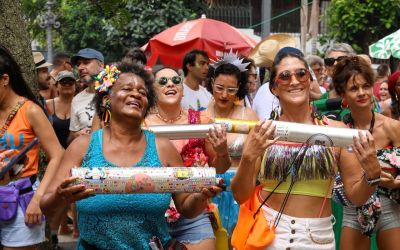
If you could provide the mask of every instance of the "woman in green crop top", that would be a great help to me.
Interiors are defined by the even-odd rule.
[[[344,121],[350,128],[364,129],[368,129],[374,137],[376,153],[382,167],[380,182],[376,182],[377,190],[371,197],[366,204],[361,207],[344,206],[343,211],[343,219],[340,245],[341,249],[370,249],[370,237],[372,233],[376,233],[377,238],[378,249],[396,249],[400,244],[400,239],[398,236],[400,232],[400,207],[399,203],[400,175],[400,122],[373,111],[373,96],[374,73],[370,65],[366,63],[359,57],[348,57],[338,62],[336,66],[332,77],[334,86],[336,91],[348,105],[351,112]]]
[[[255,197],[262,201],[269,197],[260,210],[270,224],[275,226],[275,239],[264,249],[335,249],[335,244],[331,218],[331,206],[325,200],[330,198],[334,176],[338,170],[342,173],[345,189],[352,203],[362,205],[377,188],[368,184],[369,180],[379,178],[380,170],[375,153],[374,141],[371,135],[364,136],[360,134],[360,138],[354,138],[353,153],[343,148],[332,148],[316,145],[310,146],[285,142],[279,142],[279,138],[272,138],[273,132],[275,128],[270,121],[260,121],[249,134],[244,146],[242,157],[238,171],[232,182],[231,187],[237,202],[241,204],[250,198]],[[340,127],[346,127],[343,123],[331,121],[317,114],[310,105],[310,75],[307,64],[302,53],[297,48],[285,47],[279,51],[272,66],[270,91],[279,99],[282,112],[278,119],[282,121]],[[254,193],[258,176],[264,188],[258,193]]]

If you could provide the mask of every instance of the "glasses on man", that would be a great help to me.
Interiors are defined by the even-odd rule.
[[[328,66],[333,66],[337,60],[338,61],[339,61],[343,59],[347,58],[347,56],[340,56],[337,58],[325,58],[324,61],[325,65]]]
[[[221,94],[225,91],[228,93],[226,94],[233,96],[237,94],[238,90],[238,88],[234,88],[232,87],[226,88],[221,85],[217,84],[214,84],[213,87],[214,92]]]
[[[300,69],[296,69],[293,73],[287,70],[286,70],[282,72],[278,75],[277,80],[279,80],[279,84],[285,85],[289,85],[291,81],[293,75],[295,76],[296,80],[300,82],[304,82],[310,79],[310,73],[307,69],[301,68]]]
[[[160,85],[163,86],[167,84],[169,80],[174,84],[177,85],[181,84],[182,80],[183,79],[179,76],[174,76],[172,77],[161,77],[157,79],[156,78],[156,82]]]

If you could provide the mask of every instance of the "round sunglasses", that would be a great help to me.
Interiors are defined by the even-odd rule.
[[[300,69],[296,69],[293,73],[287,70],[286,70],[282,72],[278,75],[277,80],[279,80],[279,84],[286,85],[290,84],[292,76],[294,75],[297,81],[302,82],[304,82],[310,79],[310,73],[307,69],[301,68]]]
[[[163,86],[167,84],[170,79],[172,83],[176,85],[178,85],[182,83],[182,78],[179,76],[174,76],[169,78],[167,77],[161,77],[156,79],[156,81],[159,85]]]

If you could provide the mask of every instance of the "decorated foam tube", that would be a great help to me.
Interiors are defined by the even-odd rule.
[[[347,128],[340,128],[334,127],[313,125],[297,123],[277,121],[273,121],[276,127],[274,134],[274,138],[278,136],[280,141],[286,141],[302,143],[313,145],[333,146],[340,147],[350,147],[353,143],[353,136],[359,137],[358,133],[360,130]],[[216,119],[216,122],[225,125],[227,131],[234,133],[249,133],[250,129],[254,127],[258,121],[225,119]],[[361,130],[361,131],[365,136],[367,130]]]
[[[75,167],[71,169],[71,175],[78,178],[75,184],[83,184],[86,188],[94,190],[94,193],[101,194],[152,193],[164,193],[187,192],[199,192],[204,188],[208,188],[217,185],[220,179],[216,178],[216,173],[215,168],[199,167],[137,167],[133,168],[113,167],[99,167],[85,168]]]

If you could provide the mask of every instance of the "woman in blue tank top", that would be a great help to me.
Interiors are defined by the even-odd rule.
[[[70,169],[74,166],[89,167],[127,167],[144,166],[148,167],[171,166],[183,166],[180,156],[168,139],[156,138],[152,132],[142,130],[141,125],[143,119],[149,109],[154,103],[154,92],[152,88],[152,77],[142,68],[127,62],[122,62],[119,66],[119,70],[113,67],[99,74],[99,79],[96,89],[95,103],[104,121],[109,124],[103,129],[95,131],[91,136],[81,136],[74,140],[65,152],[59,171],[41,202],[41,208],[47,216],[54,216],[71,202],[76,201],[79,215],[78,224],[80,234],[77,249],[150,249],[149,241],[155,236],[159,239],[163,246],[167,246],[171,239],[168,233],[164,212],[169,206],[171,194],[104,194],[93,195],[93,190],[86,189],[80,185],[73,185],[75,178],[68,178]],[[188,194],[184,193],[172,194],[174,201],[179,212],[190,218],[196,216],[202,212],[207,204],[207,200],[221,190],[215,186],[200,193]]]

